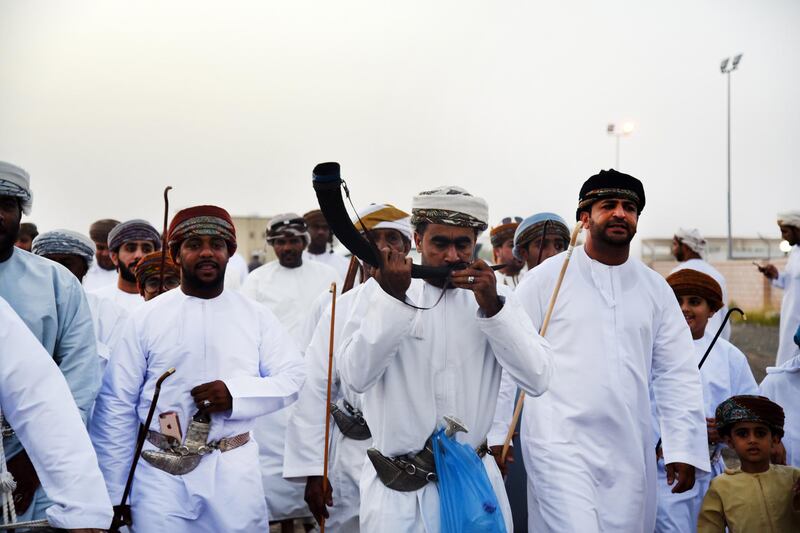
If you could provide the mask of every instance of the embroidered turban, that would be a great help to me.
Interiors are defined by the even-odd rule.
[[[684,268],[669,275],[666,279],[667,283],[671,286],[676,296],[698,296],[705,299],[712,311],[716,312],[722,307],[723,303],[722,291],[720,286],[717,281],[707,274],[688,268]]]
[[[155,277],[160,277],[162,256],[162,252],[153,252],[142,257],[135,267],[135,275],[138,289],[140,294],[144,297],[145,287],[148,279]],[[166,278],[171,276],[180,279],[181,275],[180,269],[172,260],[169,253],[164,257],[164,277]]]
[[[121,246],[128,242],[135,241],[148,241],[153,243],[155,249],[159,250],[161,246],[161,240],[158,232],[151,224],[144,220],[138,219],[134,219],[119,224],[112,229],[108,235],[108,246],[111,251],[118,252]]]
[[[20,198],[22,213],[29,215],[32,207],[32,192],[30,186],[30,178],[27,172],[21,168],[6,162],[0,161],[0,196],[8,196]]]
[[[609,170],[602,170],[597,174],[589,178],[582,186],[579,195],[579,203],[576,212],[576,220],[580,220],[580,212],[591,209],[592,204],[599,200],[609,198],[617,198],[629,200],[635,203],[638,208],[638,213],[641,213],[645,205],[645,194],[641,181],[629,175],[611,169]]]
[[[293,237],[298,236],[304,238],[307,244],[310,240],[306,220],[295,213],[285,213],[276,216],[271,219],[268,225],[266,242],[270,243],[280,237]]]
[[[513,239],[516,229],[522,221],[522,217],[504,217],[498,225],[490,229],[490,240],[493,247],[499,247],[503,245],[503,243],[510,239]]]
[[[675,238],[681,243],[687,246],[696,253],[702,256],[705,254],[707,242],[700,233],[699,230],[694,228],[690,229],[679,228],[678,232],[675,233]]]
[[[168,232],[168,244],[173,261],[178,255],[178,250],[182,242],[190,237],[203,236],[213,236],[220,237],[226,241],[230,257],[234,254],[237,248],[236,233],[232,219],[228,212],[223,208],[211,205],[201,205],[184,209],[175,214],[170,224]]]
[[[740,395],[731,397],[720,404],[716,409],[715,416],[718,432],[722,435],[728,435],[733,425],[739,422],[754,422],[766,424],[776,436],[782,437],[784,433],[783,429],[785,416],[782,407],[763,396],[749,395]]]
[[[80,256],[86,263],[88,268],[94,257],[96,251],[94,242],[82,234],[70,230],[62,229],[58,229],[43,233],[34,239],[32,245],[32,252],[37,255],[44,256],[60,254],[73,255]]]
[[[777,221],[779,225],[791,226],[796,228],[800,228],[800,211],[790,211],[783,213],[779,213],[777,217]]]
[[[421,192],[413,198],[411,225],[416,226],[427,223],[434,224],[440,224],[474,228],[478,231],[484,231],[488,226],[488,205],[484,199],[472,195],[462,188],[455,186],[442,186],[435,189]]]
[[[108,237],[111,230],[121,222],[113,219],[102,219],[95,222],[90,226],[89,233],[90,238],[95,242],[108,243]]]
[[[401,233],[405,239],[412,241],[412,233],[409,214],[397,208],[390,204],[373,204],[360,211],[357,216],[353,221],[354,226],[361,232],[366,230],[381,229],[394,229]]]
[[[514,235],[514,248],[513,250],[514,256],[521,261],[520,250],[526,247],[532,242],[543,237],[543,233],[545,229],[545,223],[547,223],[547,235],[552,235],[563,238],[567,244],[570,239],[570,232],[563,218],[556,214],[548,212],[543,212],[532,215],[523,220],[517,228]]]

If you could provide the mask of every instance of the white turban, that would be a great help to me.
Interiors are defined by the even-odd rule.
[[[777,217],[779,225],[792,226],[796,228],[800,228],[800,211],[787,211],[789,212],[779,213]]]
[[[27,172],[21,168],[6,162],[0,161],[0,195],[20,198],[23,214],[29,214],[32,206],[32,192],[30,188],[30,178]]]
[[[707,243],[700,233],[698,229],[694,228],[689,229],[679,228],[678,232],[676,232],[675,237],[683,244],[687,246],[696,253],[702,256],[705,252]]]
[[[353,223],[359,231],[363,231],[362,221],[367,230],[380,229],[393,229],[399,231],[404,237],[410,241],[412,240],[412,233],[409,214],[397,208],[390,204],[372,204],[358,212],[358,216],[353,221]]]
[[[76,255],[82,257],[89,267],[95,254],[96,248],[93,241],[80,233],[64,229],[59,229],[40,234],[32,241],[32,252],[37,255],[44,256],[48,255],[61,254]]]
[[[412,201],[412,215],[411,224],[415,226],[425,223],[441,224],[474,228],[481,232],[488,228],[488,205],[484,199],[472,195],[462,188],[455,186],[442,186],[435,189],[419,193]]]

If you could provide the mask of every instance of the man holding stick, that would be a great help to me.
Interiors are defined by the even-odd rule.
[[[525,402],[521,439],[529,486],[529,529],[536,531],[580,532],[619,531],[652,531],[655,525],[656,467],[649,392],[651,378],[661,429],[668,481],[678,493],[693,487],[695,468],[709,471],[700,376],[694,360],[692,340],[674,296],[666,280],[629,255],[629,247],[646,200],[640,180],[610,169],[592,177],[582,186],[576,217],[588,231],[585,245],[576,248],[553,311],[546,337],[551,344],[556,367],[548,394]],[[537,327],[541,326],[564,259],[559,254],[528,273],[515,293]]]
[[[477,451],[496,495],[508,529],[512,522],[501,475],[493,458],[486,456],[486,438],[491,426],[503,368],[528,393],[539,396],[546,390],[552,372],[549,345],[540,338],[507,287],[498,287],[494,273],[486,263],[473,257],[478,234],[487,228],[488,208],[486,202],[457,187],[444,186],[418,194],[411,203],[415,243],[425,266],[444,266],[468,262],[466,269],[454,271],[448,279],[411,279],[411,261],[402,253],[382,249],[382,266],[364,286],[341,334],[342,344],[335,355],[344,384],[355,392],[364,394],[364,417],[372,432],[373,444],[361,476],[361,531],[440,532],[439,488],[431,453],[425,445],[447,415],[459,418],[468,429],[468,433],[457,433],[457,439]]]

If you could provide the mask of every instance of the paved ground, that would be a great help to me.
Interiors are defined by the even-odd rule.
[[[756,381],[760,383],[766,374],[765,367],[774,365],[778,347],[779,330],[777,326],[764,326],[742,322],[732,324],[731,342],[741,350],[747,356]]]

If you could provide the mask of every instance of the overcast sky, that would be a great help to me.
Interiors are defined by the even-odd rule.
[[[171,184],[173,208],[213,202],[238,215],[302,212],[316,206],[309,175],[317,161],[339,160],[357,206],[384,200],[408,210],[413,193],[439,184],[456,184],[488,199],[492,225],[505,216],[550,210],[572,219],[580,184],[590,175],[615,164],[614,140],[605,133],[607,122],[633,120],[637,130],[621,142],[621,169],[643,179],[648,202],[640,223],[640,237],[670,236],[677,226],[697,226],[708,236],[726,234],[726,87],[719,60],[742,51],[745,55],[733,78],[733,222],[735,235],[777,234],[775,211],[800,208],[800,3],[796,0],[710,1],[462,1],[120,2],[108,1],[56,2],[0,0],[0,158],[28,169],[35,195],[32,219],[44,230],[62,227],[84,231],[97,218],[146,218],[160,226],[162,188]]]

